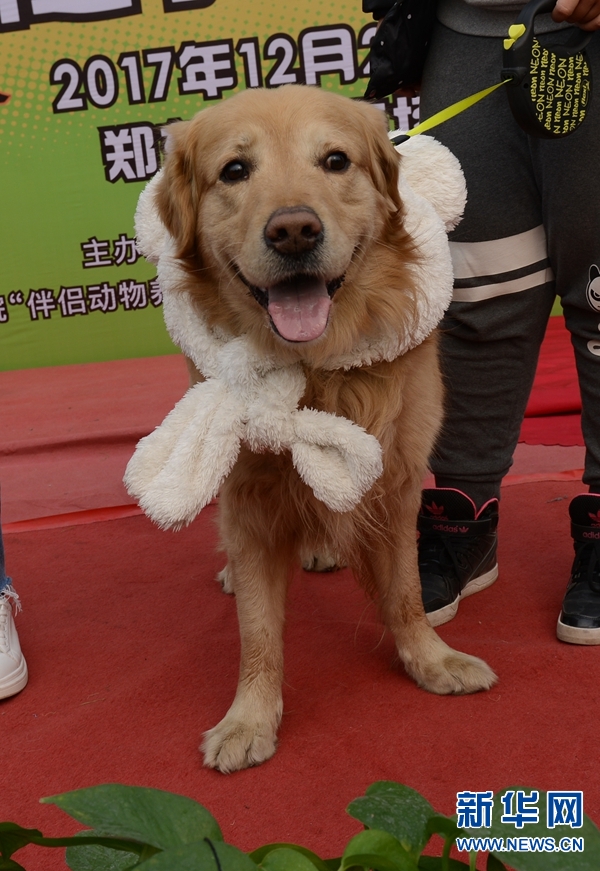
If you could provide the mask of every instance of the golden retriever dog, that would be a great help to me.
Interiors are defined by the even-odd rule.
[[[404,213],[398,187],[400,159],[386,136],[385,115],[372,106],[309,87],[287,86],[276,90],[248,90],[167,128],[166,158],[156,197],[160,217],[175,241],[177,257],[185,272],[183,291],[188,293],[210,327],[245,336],[260,353],[286,364],[301,363],[308,384],[301,405],[345,417],[376,437],[382,448],[384,472],[352,511],[331,511],[300,478],[288,453],[254,453],[243,446],[219,498],[220,531],[228,562],[221,578],[227,591],[235,593],[241,638],[240,676],[235,698],[225,717],[204,736],[205,765],[229,772],[263,762],[273,755],[282,712],[283,634],[287,583],[302,554],[337,556],[352,568],[358,582],[377,603],[407,672],[421,687],[438,694],[474,692],[491,687],[496,677],[482,660],[451,649],[435,633],[424,615],[417,562],[416,521],[428,459],[442,419],[442,390],[434,335],[392,361],[347,368],[328,368],[326,363],[391,329],[403,333],[413,314],[419,290],[408,267],[418,255],[404,224]]]

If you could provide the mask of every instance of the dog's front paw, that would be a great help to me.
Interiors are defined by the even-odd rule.
[[[260,764],[272,757],[276,749],[276,730],[267,724],[249,724],[227,715],[217,726],[205,733],[204,740],[201,748],[204,754],[204,763],[207,767],[216,768],[224,774]]]
[[[309,550],[301,551],[301,563],[304,570],[310,572],[332,572],[345,567],[346,564],[336,554],[325,551],[323,552],[314,552]]]
[[[436,694],[467,694],[490,689],[498,680],[497,676],[484,661],[476,657],[454,650],[444,644],[444,649],[440,656],[423,663],[405,663],[408,672],[421,687]]]

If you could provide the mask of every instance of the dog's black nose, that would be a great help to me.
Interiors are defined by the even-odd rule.
[[[276,249],[281,255],[300,255],[313,250],[323,237],[323,226],[318,216],[311,208],[303,206],[279,209],[272,214],[265,227],[264,233],[266,244]]]

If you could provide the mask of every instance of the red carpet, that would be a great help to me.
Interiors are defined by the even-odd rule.
[[[227,839],[246,850],[272,840],[294,841],[333,856],[360,826],[344,814],[344,807],[376,779],[395,779],[419,789],[441,812],[453,813],[456,791],[496,789],[517,782],[545,789],[584,790],[585,812],[600,822],[600,787],[596,757],[596,695],[600,672],[600,650],[560,644],[553,633],[571,562],[567,501],[581,489],[577,471],[537,472],[536,484],[519,484],[514,476],[503,492],[500,534],[500,579],[491,589],[464,601],[456,619],[439,630],[445,641],[488,660],[501,679],[491,692],[463,698],[434,697],[418,689],[395,663],[392,644],[348,572],[322,576],[299,573],[291,590],[286,641],[285,711],[277,756],[263,766],[227,777],[202,768],[197,748],[202,732],[220,720],[234,696],[238,663],[238,635],[234,600],[221,592],[213,577],[224,561],[215,548],[214,507],[209,507],[191,527],[179,533],[161,533],[129,503],[119,479],[137,438],[158,423],[186,388],[186,373],[181,357],[0,374],[3,408],[0,429],[3,500],[8,565],[25,605],[17,625],[32,677],[24,693],[0,703],[3,755],[0,816],[57,835],[78,828],[58,810],[37,804],[38,797],[110,780],[154,786],[196,797],[217,816]],[[65,871],[60,852],[29,848],[21,857],[29,871]],[[540,406],[550,426],[559,419]]]
[[[50,515],[131,503],[122,483],[123,472],[138,440],[158,425],[187,389],[188,381],[187,371],[182,357],[175,355],[151,358],[76,365],[34,370],[20,370],[0,373],[0,394],[2,398],[2,414],[0,418],[0,452],[3,522],[7,523]]]
[[[422,692],[395,666],[392,644],[347,572],[322,576],[299,573],[291,591],[286,642],[285,712],[277,755],[262,767],[227,777],[202,768],[197,747],[202,731],[217,723],[232,700],[237,677],[238,643],[234,600],[222,593],[213,578],[223,561],[214,548],[213,507],[188,529],[177,534],[160,532],[144,517],[6,536],[11,569],[26,607],[17,624],[32,674],[24,693],[0,704],[4,753],[1,815],[55,834],[76,828],[58,810],[37,805],[37,797],[100,782],[114,781],[166,788],[199,799],[217,816],[228,839],[246,850],[269,840],[296,840],[323,854],[334,854],[359,826],[344,814],[345,805],[376,779],[397,779],[422,791],[442,812],[453,812],[456,791],[496,789],[517,782],[540,788],[584,789],[586,813],[600,821],[600,787],[594,749],[597,731],[596,698],[600,669],[599,650],[559,644],[553,633],[571,558],[566,515],[567,499],[579,491],[578,485],[549,483],[506,488],[503,501],[499,581],[491,589],[464,601],[456,620],[439,630],[447,642],[487,659],[501,678],[491,693],[445,699]],[[63,868],[58,857],[38,850],[27,869],[45,871]]]

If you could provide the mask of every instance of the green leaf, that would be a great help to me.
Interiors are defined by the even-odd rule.
[[[398,783],[387,781],[380,781],[371,785],[367,790],[365,796],[355,799],[348,807],[347,812],[370,829],[376,829],[387,832],[397,838],[404,848],[415,856],[419,855],[429,839],[427,828],[428,819],[436,814],[429,802],[415,790]]]
[[[454,859],[448,859],[446,865],[442,857],[421,856],[419,859],[418,866],[419,871],[468,871],[469,867],[467,864]]]
[[[136,866],[140,858],[139,853],[133,854],[99,845],[81,845],[67,847],[65,858],[67,866],[72,871],[113,871],[128,871]],[[86,831],[84,835],[98,835],[99,833],[94,831],[90,832]]]
[[[416,858],[392,835],[387,832],[373,829],[368,829],[353,837],[343,853],[340,871],[357,866],[367,869],[376,869],[376,871],[418,871]]]
[[[6,861],[18,850],[31,843],[35,843],[36,840],[43,837],[42,832],[36,829],[26,829],[12,822],[0,823],[0,855]],[[4,865],[0,864],[0,869],[4,867],[9,868],[11,865]]]
[[[284,843],[273,843],[257,849],[249,854],[249,858],[258,865],[263,865],[265,858],[271,853],[277,850],[284,849],[288,849],[293,850],[305,857],[320,871],[336,871],[340,864],[341,859],[327,860],[323,860],[316,854],[306,848],[294,844]]]
[[[505,809],[500,799],[508,791],[516,792],[520,790],[529,794],[533,791],[531,787],[516,786],[504,789],[494,796],[492,823],[490,829],[469,829],[469,834],[474,837],[503,838],[505,847],[507,838],[516,839],[525,838],[529,844],[530,839],[538,839],[543,843],[552,838],[558,844],[562,838],[584,838],[584,852],[561,852],[533,851],[521,852],[513,850],[495,850],[491,851],[496,858],[517,871],[597,871],[600,867],[600,832],[588,817],[584,816],[582,828],[572,829],[564,825],[548,830],[546,820],[547,806],[545,792],[539,790],[539,799],[535,806],[539,809],[539,823],[527,823],[519,830],[514,824],[500,822]]]
[[[506,871],[506,866],[497,858],[493,854],[489,854],[487,860],[486,871]]]
[[[98,846],[72,848],[67,848],[65,860],[67,867],[73,871],[129,871],[138,865],[138,857],[129,854]]]
[[[198,842],[172,848],[158,854],[137,866],[145,871],[257,871],[257,866],[246,854],[234,847],[219,841],[213,842],[208,837]],[[104,871],[99,868],[95,871]]]
[[[455,820],[451,818],[436,814],[436,815],[429,818],[427,825],[427,830],[428,836],[435,834],[439,834],[447,840],[454,842],[458,836],[465,835],[465,830],[458,827]]]
[[[216,841],[222,841],[223,837],[217,822],[202,805],[186,797],[156,789],[110,784],[77,790],[41,800],[56,805],[81,823],[103,834],[123,838],[130,838],[162,850],[199,841],[206,837]]]
[[[109,853],[114,854],[118,851],[127,861],[126,865],[123,860],[116,868],[124,871],[135,863],[144,849],[149,849],[155,852],[153,847],[148,848],[136,841],[127,841],[120,839],[102,837],[96,832],[84,832],[74,837],[54,838],[45,838],[40,831],[35,829],[25,829],[13,823],[0,823],[0,871],[11,869],[15,870],[23,868],[9,857],[19,849],[29,844],[33,844],[44,847],[67,847],[76,844],[83,849],[95,849],[86,845],[91,841],[105,845],[110,844],[112,848]]]
[[[315,871],[316,865],[306,856],[301,852],[290,847],[281,847],[269,852],[261,864],[264,871]]]

